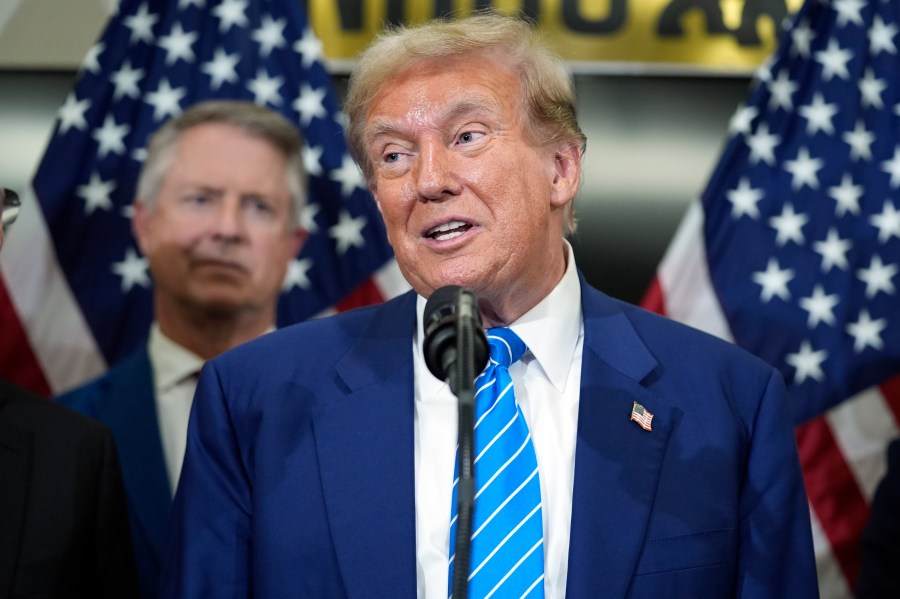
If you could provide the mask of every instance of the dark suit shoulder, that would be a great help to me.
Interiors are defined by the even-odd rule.
[[[102,437],[110,435],[105,425],[66,406],[0,380],[0,394],[4,399],[0,407],[4,419],[30,431],[70,439],[81,437]]]
[[[223,398],[233,410],[256,414],[273,414],[273,402],[283,400],[306,411],[319,403],[340,397],[351,389],[379,381],[408,367],[411,381],[412,355],[410,349],[416,323],[416,294],[408,293],[387,302],[323,318],[306,321],[270,333],[231,350],[207,362],[201,375],[194,406],[205,401],[208,394]]]
[[[126,387],[140,384],[139,378],[144,378],[146,383],[152,384],[152,369],[146,347],[126,357],[112,366],[103,374],[87,382],[56,397],[57,402],[85,415],[102,420],[101,408],[100,404],[103,399],[114,393],[113,388],[118,383]]]
[[[409,292],[384,303],[362,307],[326,317],[307,320],[269,333],[226,352],[211,361],[225,368],[261,368],[272,371],[293,365],[308,358],[321,362],[332,360],[343,354],[349,346],[366,336],[383,336],[392,324],[409,316],[411,325],[415,324],[415,293]],[[398,333],[410,340],[413,330],[405,328]],[[257,362],[262,358],[266,361],[263,365]]]
[[[0,383],[0,488],[4,488],[6,507],[0,518],[8,518],[5,530],[14,530],[14,537],[4,540],[16,543],[11,562],[0,563],[0,569],[6,568],[12,596],[134,597],[137,593],[133,554],[127,528],[127,518],[116,450],[111,433],[106,425],[57,403],[4,383]],[[4,545],[0,542],[0,562],[4,562]]]

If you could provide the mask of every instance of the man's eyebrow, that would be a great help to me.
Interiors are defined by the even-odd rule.
[[[214,195],[222,195],[224,192],[221,187],[217,187],[204,183],[199,183],[187,182],[183,188],[183,193],[202,193]]]
[[[494,98],[481,94],[473,94],[457,102],[450,106],[443,118],[444,122],[451,121],[470,114],[487,113],[494,115],[501,113],[500,105]],[[376,118],[366,129],[364,136],[365,143],[369,144],[380,136],[403,136],[402,128],[396,124],[393,119],[386,119]]]
[[[483,113],[487,113],[491,115],[497,115],[501,113],[500,105],[494,98],[480,94],[476,94],[472,96],[467,97],[453,105],[448,112],[448,119],[454,119],[471,114]]]
[[[364,140],[366,145],[370,144],[377,138],[383,136],[396,136],[400,135],[400,129],[391,122],[389,122],[385,119],[380,119],[375,121],[365,129]]]

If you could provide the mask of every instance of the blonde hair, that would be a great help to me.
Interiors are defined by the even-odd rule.
[[[523,126],[531,141],[537,144],[559,143],[576,145],[583,156],[587,140],[576,119],[574,84],[563,62],[547,47],[533,28],[521,19],[489,13],[482,13],[459,20],[437,19],[418,26],[395,26],[383,31],[360,56],[350,78],[345,108],[348,119],[348,143],[367,180],[372,181],[374,169],[365,147],[364,127],[370,104],[385,82],[405,68],[419,61],[480,54],[500,56],[521,80],[520,97],[524,111]],[[566,208],[566,233],[575,229],[573,201]]]

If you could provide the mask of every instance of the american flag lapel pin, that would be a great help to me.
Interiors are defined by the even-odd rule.
[[[644,408],[642,405],[635,401],[632,408],[630,420],[637,422],[642,428],[648,431],[652,430],[651,422],[653,418],[653,414]]]

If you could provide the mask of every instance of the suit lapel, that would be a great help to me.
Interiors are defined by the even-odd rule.
[[[329,520],[348,596],[415,596],[416,584],[413,412],[413,376],[411,334],[415,326],[415,294],[407,295],[383,306],[336,369],[349,393],[321,407],[313,423]],[[590,288],[582,278],[585,331],[567,586],[567,597],[595,597],[599,588],[606,597],[624,597],[635,569],[649,521],[663,457],[672,430],[677,424],[677,412],[664,405],[640,383],[657,365],[617,303]],[[653,430],[649,432],[629,420],[634,400],[654,413]]]
[[[640,382],[656,368],[656,362],[616,303],[592,289],[582,280],[585,333],[579,411],[567,588],[567,597],[595,597],[599,588],[605,597],[624,597],[635,569],[649,521],[663,458],[670,434],[677,422],[677,414],[644,388]],[[635,400],[653,413],[652,431],[646,431],[629,419]]]
[[[122,362],[111,370],[103,388],[104,394],[98,402],[99,417],[108,424],[115,438],[120,460],[123,479],[131,509],[139,525],[153,550],[156,561],[161,560],[165,532],[172,502],[170,487],[163,455],[154,398],[152,369],[145,349]]]
[[[314,421],[314,434],[320,462],[329,522],[340,567],[349,597],[396,597],[415,596],[416,591],[413,368],[411,342],[415,324],[415,294],[410,293],[381,307],[336,369],[338,377],[348,387],[348,393],[323,405]]]
[[[6,402],[6,398],[2,396],[4,389],[0,384],[0,479],[2,486],[0,493],[0,596],[5,597],[10,592],[17,559],[26,506],[32,454],[32,438],[28,431],[16,426],[7,419],[3,418],[3,406]]]

